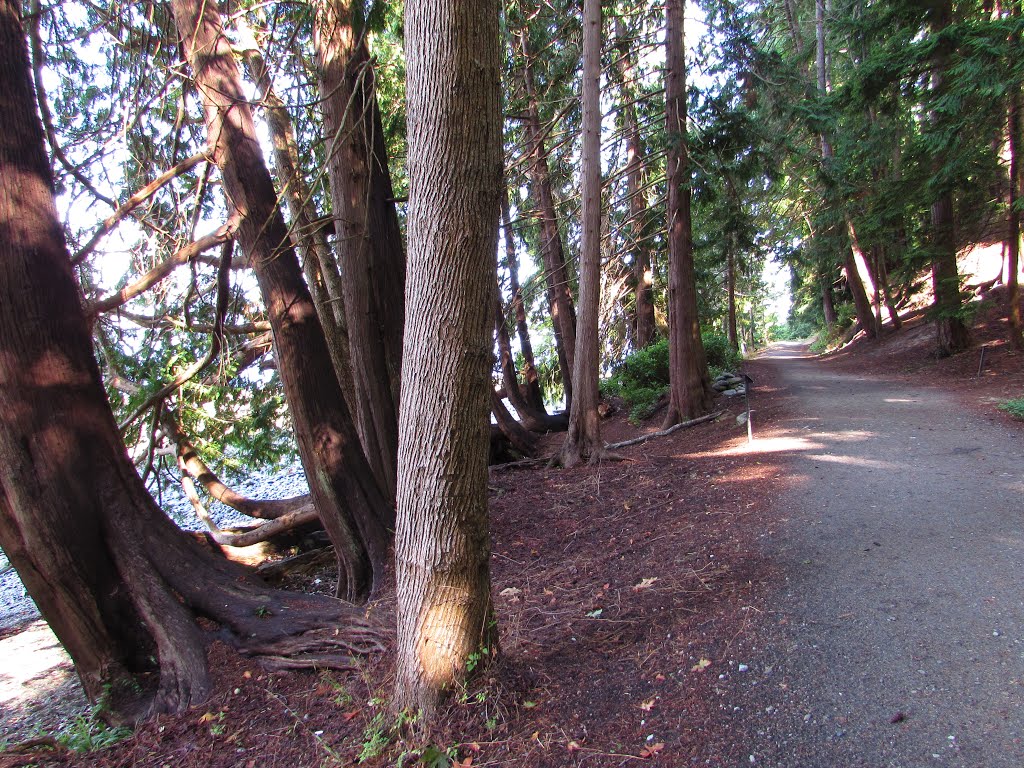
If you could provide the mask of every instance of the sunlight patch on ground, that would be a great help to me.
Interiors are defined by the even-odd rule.
[[[920,399],[898,398],[884,398],[882,402],[891,403],[919,403],[922,401]]]
[[[19,714],[39,708],[41,702],[45,700],[59,688],[70,683],[77,684],[69,657],[45,622],[38,620],[28,625],[25,629],[0,640],[0,711],[3,715],[3,732],[14,726]]]
[[[768,454],[790,452],[806,452],[814,450],[821,450],[825,447],[821,442],[804,437],[800,437],[784,434],[777,436],[770,436],[759,437],[756,433],[756,422],[754,426],[755,431],[753,443],[748,443],[745,438],[741,443],[722,452],[725,455],[735,455]]]
[[[807,458],[822,462],[863,467],[875,469],[892,470],[905,467],[906,465],[838,454],[808,454]]]

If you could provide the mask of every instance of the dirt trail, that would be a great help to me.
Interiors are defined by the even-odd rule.
[[[762,360],[781,382],[787,410],[774,431],[758,436],[757,451],[784,451],[792,457],[793,487],[780,498],[783,523],[767,541],[767,554],[785,577],[780,590],[766,601],[765,633],[747,637],[750,673],[741,676],[730,700],[736,731],[746,734],[749,763],[784,768],[963,766],[994,768],[1024,766],[1024,454],[1019,434],[971,413],[945,392],[831,370],[826,364],[804,358],[798,344],[778,344]]]

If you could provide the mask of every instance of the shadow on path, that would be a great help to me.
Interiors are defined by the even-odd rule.
[[[788,768],[959,766],[979,768],[1018,768],[1024,764],[1024,455],[1019,435],[967,412],[948,394],[866,376],[836,372],[806,356],[798,344],[775,345],[760,364],[774,367],[789,403],[785,417],[753,444],[753,451],[786,451],[795,482],[779,501],[783,524],[765,548],[786,578],[779,593],[768,597],[764,633],[746,639],[750,670],[730,693],[730,708],[752,764]]]

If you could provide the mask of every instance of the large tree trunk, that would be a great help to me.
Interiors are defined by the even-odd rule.
[[[512,229],[507,190],[501,199],[502,211],[502,227],[504,234],[506,253],[506,260],[509,273],[513,308],[515,316],[517,332],[524,361],[523,374],[526,385],[526,401],[537,413],[546,412],[543,395],[536,366],[526,315],[526,309],[518,274],[518,259]]]
[[[245,59],[252,78],[258,87],[273,148],[273,161],[290,214],[292,233],[325,336],[330,354],[343,391],[347,396],[354,391],[350,359],[347,327],[336,261],[316,211],[312,193],[303,174],[294,128],[287,108],[274,89],[270,71],[254,38],[250,33],[252,47],[245,52]]]
[[[315,0],[314,39],[319,65],[319,79],[329,151],[328,167],[343,282],[355,397],[352,407],[363,450],[381,487],[393,498],[396,481],[397,447],[397,408],[399,400],[405,269],[404,256],[387,162],[382,125],[375,92],[373,68],[363,34],[361,12],[347,0]]]
[[[405,8],[406,33],[410,196],[408,225],[409,257],[404,355],[407,368],[418,375],[406,379],[401,400],[396,564],[398,632],[395,708],[420,710],[428,720],[446,694],[462,681],[470,654],[492,649],[497,632],[491,618],[487,500],[487,461],[492,309],[499,200],[503,185],[498,24],[500,7],[496,0],[411,0]]]
[[[874,285],[864,279],[868,276],[865,258],[851,216],[846,213],[846,222],[850,248],[844,250],[844,269],[847,279],[847,283],[853,297],[856,316],[861,330],[870,338],[877,338],[879,334],[880,315],[876,313],[877,302],[874,308],[868,294],[869,289],[874,292]],[[828,157],[832,157],[829,149]]]
[[[1024,350],[1024,334],[1022,334],[1021,299],[1019,283],[1020,254],[1020,238],[1021,175],[1019,161],[1019,155],[1021,136],[1021,89],[1011,89],[1007,99],[1007,141],[1010,158],[1009,175],[1009,207],[1007,233],[1007,271],[1006,292],[1008,331],[1008,338],[1012,346],[1018,350]],[[1011,13],[1018,18],[1021,12],[1019,3],[1013,3]]]
[[[599,369],[600,357],[598,332],[600,304],[601,230],[602,199],[600,158],[601,117],[600,104],[600,63],[602,24],[600,0],[584,0],[583,19],[582,119],[583,137],[581,152],[582,199],[581,217],[582,233],[579,278],[580,294],[576,357],[573,372],[574,403],[571,409],[567,437],[560,456],[560,463],[567,468],[584,461],[597,462],[608,454],[600,434],[599,400]]]
[[[617,72],[622,101],[621,112],[626,145],[626,190],[630,238],[629,251],[632,256],[632,265],[634,288],[633,345],[635,349],[641,349],[651,344],[655,333],[655,310],[653,300],[653,276],[650,250],[645,240],[645,227],[646,207],[643,193],[645,153],[637,118],[635,102],[636,90],[631,86],[635,76],[635,53],[631,48],[621,16],[616,16]]]
[[[565,392],[566,410],[571,410],[572,396],[572,380],[576,350],[576,318],[567,266],[565,260],[548,163],[548,155],[544,140],[544,132],[541,125],[531,66],[531,53],[525,29],[521,38],[524,61],[522,73],[528,104],[524,120],[529,156],[529,174],[533,193],[537,200],[541,222],[541,254],[544,265],[549,305],[553,323],[556,346]]]
[[[204,108],[211,147],[222,174],[228,207],[242,215],[237,237],[255,271],[274,335],[275,355],[295,429],[296,440],[315,505],[337,551],[339,563],[338,595],[354,599],[363,597],[378,584],[385,566],[394,518],[393,511],[367,465],[325,343],[323,331],[276,201],[276,194],[257,142],[252,118],[229,42],[222,31],[218,6],[213,0],[173,0],[172,8],[186,58],[191,65]]]
[[[947,356],[966,349],[970,343],[969,332],[960,315],[962,303],[956,256],[956,244],[953,195],[949,189],[941,189],[937,194],[931,206],[932,265],[933,309],[936,327],[937,355]],[[931,85],[934,99],[940,99],[946,88],[946,72],[950,56],[949,43],[942,43],[936,47],[932,62]],[[939,0],[930,10],[929,28],[932,34],[937,35],[953,22],[952,0]],[[939,130],[942,119],[940,110],[934,109],[931,114],[931,123]],[[933,159],[933,171],[938,175],[944,162],[940,154]]]
[[[838,320],[832,292],[832,279],[827,273],[819,278],[821,289],[822,309],[826,327],[831,328]]]
[[[687,148],[686,72],[684,41],[684,0],[666,0],[666,130],[667,142],[669,269],[669,314],[670,400],[664,423],[665,428],[704,415],[710,411],[713,396],[700,332],[693,253],[690,175]]]
[[[116,718],[131,719],[150,711],[178,711],[203,700],[210,690],[203,635],[193,619],[199,613],[222,623],[240,645],[253,650],[345,617],[366,627],[352,607],[328,598],[291,595],[267,589],[236,567],[205,550],[175,527],[148,495],[126,453],[104,393],[53,198],[52,179],[34,106],[18,2],[0,0],[0,110],[7,117],[0,138],[0,543],[41,612],[74,661],[87,696]]]
[[[726,259],[727,277],[726,275],[727,289],[727,335],[729,343],[735,350],[739,350],[739,339],[737,329],[736,280],[736,267],[733,246],[734,237],[730,232],[726,246],[727,250]]]

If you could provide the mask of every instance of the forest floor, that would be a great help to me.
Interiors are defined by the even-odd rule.
[[[394,664],[388,654],[367,659],[358,673],[269,673],[217,643],[210,650],[217,691],[205,705],[178,716],[154,718],[117,746],[88,755],[55,755],[62,764],[80,766],[196,766],[449,765],[470,766],[615,766],[647,761],[672,766],[818,766],[1021,765],[1022,622],[1020,424],[994,408],[998,400],[1024,395],[1024,361],[1001,342],[1002,325],[994,303],[977,313],[974,350],[944,361],[930,357],[933,331],[922,317],[878,344],[860,341],[821,361],[801,359],[786,345],[743,366],[755,382],[751,398],[754,442],[736,422],[743,401],[722,399],[720,419],[618,451],[625,460],[567,471],[536,467],[491,470],[494,593],[501,636],[501,656],[480,672],[413,752],[386,708]],[[50,671],[35,672],[13,699],[0,699],[1,739],[21,740],[34,728],[52,730],[81,704],[63,712],[53,707],[69,700]],[[612,442],[658,430],[658,417],[636,428],[617,413],[604,422],[604,438]],[[8,645],[35,626],[25,619],[0,633],[0,666],[12,655]],[[14,673],[0,668],[0,697],[10,695]],[[940,478],[957,496],[933,495]],[[930,402],[939,407],[925,415],[914,410]],[[563,438],[553,434],[546,445],[553,452]],[[0,766],[17,764],[10,754],[0,756]]]

